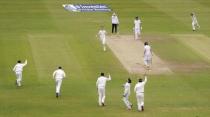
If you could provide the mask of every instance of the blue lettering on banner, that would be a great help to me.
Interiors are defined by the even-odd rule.
[[[107,5],[103,4],[64,4],[62,5],[64,8],[65,9],[69,11],[78,12],[110,12],[111,10]]]

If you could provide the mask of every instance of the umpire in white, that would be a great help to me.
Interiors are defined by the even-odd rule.
[[[96,85],[98,92],[98,100],[99,106],[105,106],[105,93],[106,81],[110,81],[111,79],[110,73],[108,77],[108,78],[104,76],[104,72],[103,74],[102,72],[100,77],[98,77],[96,84]]]
[[[147,77],[148,76],[144,75],[145,79],[144,81],[141,79],[139,79],[139,81],[135,86],[134,91],[136,94],[138,109],[138,111],[144,111],[144,87],[147,81]]]
[[[56,87],[56,98],[57,98],[61,95],[60,90],[62,83],[63,78],[67,77],[66,76],[65,72],[63,72],[65,71],[61,69],[63,68],[59,66],[58,69],[53,72],[53,78],[55,79]]]
[[[18,60],[16,65],[14,66],[13,71],[15,72],[16,76],[16,84],[19,88],[21,86],[22,76],[23,67],[27,65],[27,61],[26,59],[24,63],[20,63],[22,62],[19,60]]]
[[[131,83],[131,79],[129,77],[128,80],[123,86],[124,88],[123,100],[128,110],[130,110],[132,108],[132,104],[129,100],[130,92]]]
[[[112,26],[112,33],[117,33],[118,29],[119,22],[118,15],[117,17],[116,13],[113,13],[111,18]]]

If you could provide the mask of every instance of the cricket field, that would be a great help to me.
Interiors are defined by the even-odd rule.
[[[0,117],[210,117],[210,21],[210,0],[1,0],[0,3],[0,105]],[[107,4],[113,11],[117,13],[120,21],[119,30],[119,35],[132,35],[133,21],[135,16],[139,16],[142,21],[142,42],[149,41],[155,54],[163,61],[172,72],[169,74],[148,74],[148,81],[145,87],[145,112],[137,112],[136,98],[133,89],[136,82],[144,74],[132,74],[127,71],[109,47],[106,52],[103,52],[102,47],[96,36],[101,25],[105,26],[109,36],[111,33],[111,18],[112,12],[70,12],[63,9],[62,4]],[[97,102],[97,92],[95,84],[100,72],[110,73],[113,81],[107,82],[106,93],[106,107],[98,107]],[[58,66],[62,66],[65,71],[67,76],[62,85],[62,95],[60,99],[55,99],[55,84],[52,78],[52,73]],[[132,80],[132,87],[130,100],[134,105],[131,111],[127,111],[122,99],[123,90],[122,85],[129,76]],[[19,59],[23,61],[27,59],[28,63],[23,72],[23,86],[18,89],[15,85],[15,75],[12,69]],[[195,12],[201,28],[194,32],[192,30],[190,12]]]

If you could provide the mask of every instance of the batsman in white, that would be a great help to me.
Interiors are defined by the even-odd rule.
[[[98,33],[99,38],[102,43],[103,47],[103,50],[106,51],[106,35],[107,33],[103,26],[101,26],[101,28]]]
[[[18,60],[16,65],[14,66],[13,71],[15,72],[16,76],[16,84],[19,88],[21,85],[22,79],[22,75],[23,67],[27,65],[27,60],[25,60],[24,64],[23,62],[22,64],[20,60]]]
[[[141,23],[142,23],[138,16],[136,18],[135,16],[134,25],[134,38],[135,40],[140,39],[141,30],[142,28]]]
[[[144,87],[147,81],[147,77],[148,76],[144,75],[145,79],[144,81],[141,79],[140,78],[138,82],[135,86],[134,91],[136,94],[137,103],[138,107],[138,111],[144,111]]]
[[[124,88],[123,100],[128,110],[130,110],[132,108],[132,104],[129,100],[130,92],[131,83],[131,79],[129,77],[128,80],[123,86]]]
[[[145,41],[144,46],[144,61],[146,68],[146,69],[150,70],[150,69],[152,62],[152,50],[147,41],[146,43]]]
[[[104,76],[104,72],[103,74],[102,72],[100,77],[98,77],[96,84],[97,89],[98,93],[98,102],[99,106],[105,106],[105,92],[106,82],[111,80],[111,78],[110,73],[108,77],[108,78]]]
[[[194,12],[193,12],[190,14],[192,18],[192,30],[195,31],[197,31],[195,30],[200,28],[200,26],[197,20],[196,16]]]
[[[53,78],[55,79],[56,87],[56,98],[57,98],[61,95],[60,91],[62,83],[63,78],[67,77],[66,76],[65,72],[63,72],[65,71],[61,69],[63,68],[59,66],[58,69],[53,72]]]

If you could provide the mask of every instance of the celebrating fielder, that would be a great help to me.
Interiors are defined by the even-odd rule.
[[[99,106],[105,106],[105,93],[106,81],[110,81],[111,79],[110,73],[108,77],[108,78],[104,76],[104,72],[103,74],[102,72],[100,77],[98,77],[96,84],[96,85],[98,92],[98,100]]]
[[[18,60],[16,65],[14,66],[13,71],[15,72],[16,76],[16,84],[19,88],[21,85],[22,79],[22,75],[23,67],[27,65],[27,60],[25,60],[24,64],[23,62],[22,64],[20,60]]]
[[[144,87],[147,81],[147,77],[148,76],[144,75],[145,79],[144,81],[141,79],[139,79],[139,81],[135,86],[134,91],[136,94],[137,103],[138,107],[138,111],[144,111]]]
[[[131,85],[130,87],[131,81],[130,77],[129,79],[128,77],[128,81],[123,85],[124,89],[123,100],[128,110],[130,110],[132,108],[132,104],[129,100],[130,93],[130,89]]]

